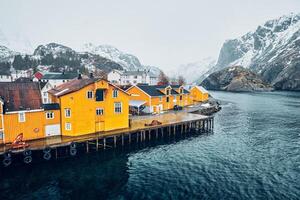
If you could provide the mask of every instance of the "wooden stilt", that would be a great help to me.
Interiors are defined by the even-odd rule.
[[[122,146],[124,146],[124,134],[122,134],[121,138],[122,142]]]
[[[86,141],[86,152],[89,153],[89,141]]]
[[[128,136],[129,144],[131,144],[131,133],[128,133]]]
[[[116,136],[112,137],[114,138],[114,148],[116,148],[117,144],[117,140]]]
[[[106,138],[103,138],[103,148],[106,149]]]

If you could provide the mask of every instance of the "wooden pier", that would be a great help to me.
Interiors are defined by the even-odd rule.
[[[192,132],[199,133],[209,132],[213,130],[214,126],[214,117],[188,113],[184,112],[177,113],[169,113],[157,115],[147,116],[139,118],[130,119],[130,127],[126,129],[117,130],[97,133],[73,137],[65,136],[55,136],[47,138],[28,141],[29,147],[24,149],[12,150],[6,145],[0,145],[0,160],[5,167],[9,166],[17,160],[29,164],[37,157],[32,155],[37,155],[44,160],[58,159],[61,157],[72,156],[76,156],[79,150],[82,152],[87,153],[94,151],[105,150],[109,148],[116,148],[120,146],[130,145],[133,143],[144,143],[144,142],[157,140],[166,137],[174,137],[179,134],[180,135],[188,134]],[[153,122],[151,120],[157,120],[163,123],[161,125],[151,126],[145,126],[145,124]],[[13,159],[17,157],[19,159]]]

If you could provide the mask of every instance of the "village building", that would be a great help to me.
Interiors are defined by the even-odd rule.
[[[129,97],[128,93],[111,83],[105,80],[91,77],[82,77],[79,75],[77,79],[74,79],[68,82],[54,88],[49,91],[51,102],[60,104],[62,133],[63,136],[75,136],[105,131],[128,128],[129,126]]]
[[[158,81],[158,77],[154,75],[154,74],[150,72],[145,70],[139,71],[126,71],[112,70],[107,76],[108,80],[114,84],[121,85],[134,85],[141,84],[156,85]]]
[[[130,95],[130,102],[131,106],[135,106],[137,107],[144,106],[143,112],[148,113],[159,113],[163,111],[172,109],[176,106],[180,106],[184,107],[192,104],[192,102],[189,96],[189,91],[185,90],[183,86],[177,85],[135,85],[127,89],[127,91]]]
[[[29,140],[48,137],[49,136],[60,135],[60,113],[59,109],[58,104],[42,104],[41,94],[40,87],[39,83],[35,82],[7,82],[3,83],[0,83],[0,136],[0,143],[8,143],[13,142],[18,135],[23,134],[24,140]]]
[[[8,73],[0,72],[0,82],[11,82],[12,80],[12,76]]]
[[[51,99],[49,97],[48,91],[53,88],[53,87],[50,82],[40,82],[41,94],[43,104],[47,104],[51,103]]]
[[[194,86],[190,89],[191,97],[194,103],[201,102],[203,102],[208,101],[209,97],[209,93],[208,92],[204,87],[200,86],[196,86],[198,85]]]
[[[43,75],[43,77],[39,80],[42,82],[48,82],[52,85],[51,86],[55,87],[60,85],[73,79],[77,77],[77,73],[71,73],[61,72],[63,73],[57,72],[48,72]]]

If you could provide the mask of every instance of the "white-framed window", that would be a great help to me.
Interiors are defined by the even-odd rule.
[[[43,92],[43,96],[45,97],[49,96],[47,94],[47,92]]]
[[[122,103],[120,102],[115,102],[114,105],[114,112],[117,113],[122,113]]]
[[[87,97],[88,99],[92,99],[93,97],[93,91],[87,91]]]
[[[65,116],[66,118],[70,118],[71,116],[71,109],[69,108],[65,108]]]
[[[20,112],[18,116],[19,118],[19,122],[25,122],[26,120],[25,112]]]
[[[113,98],[117,98],[118,96],[118,91],[119,90],[115,89],[113,91]]]
[[[102,115],[104,114],[104,109],[102,108],[96,108],[96,115],[99,115],[97,116]]]
[[[46,119],[54,119],[54,112],[46,112]]]
[[[4,138],[4,134],[1,130],[0,132],[0,140],[3,140]]]
[[[66,124],[65,122],[65,130],[66,130],[70,131],[72,128],[72,127],[71,123],[67,122]]]

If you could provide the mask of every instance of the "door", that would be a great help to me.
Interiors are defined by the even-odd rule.
[[[60,124],[56,124],[54,125],[49,125],[45,126],[45,131],[46,137],[53,136],[61,135],[60,128]]]

